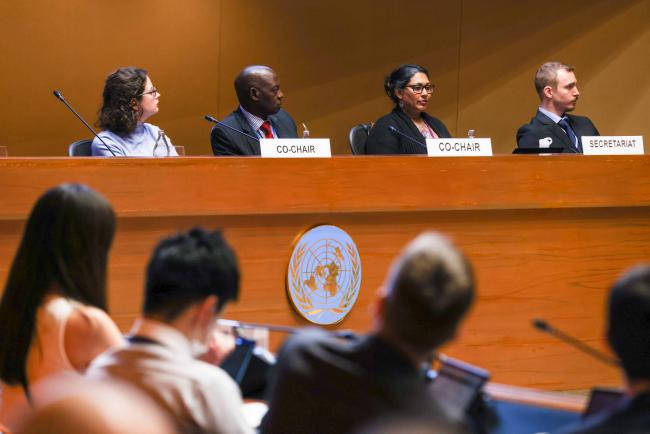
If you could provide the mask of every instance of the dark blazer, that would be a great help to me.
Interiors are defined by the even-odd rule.
[[[395,107],[392,112],[384,116],[377,120],[370,132],[366,144],[366,154],[427,154],[426,139],[411,120],[399,107]],[[451,136],[445,125],[440,120],[425,113],[422,114],[423,119],[436,133],[441,138],[450,138]],[[423,146],[408,139],[392,132],[387,128],[392,125],[399,131],[421,143],[426,146]]]
[[[609,414],[597,414],[584,420],[576,426],[572,426],[556,432],[556,434],[609,434],[613,433],[620,434],[640,434],[650,432],[650,392],[645,393],[637,396],[625,403],[618,409]]]
[[[458,427],[463,425],[449,418],[432,395],[423,377],[408,358],[386,342],[374,335],[365,336],[353,341],[343,341],[322,330],[308,329],[287,339],[278,354],[278,359],[270,378],[269,410],[263,419],[261,433],[266,434],[308,434],[353,433],[380,417],[402,412],[414,417],[426,415],[441,426]]]
[[[217,124],[211,129],[211,145],[214,155],[261,155],[259,140],[255,140]],[[297,138],[297,130],[295,122],[287,112],[281,110],[268,118],[279,138]],[[257,132],[253,130],[240,109],[238,108],[225,118],[222,122],[253,137],[258,137]]]
[[[547,116],[538,110],[535,117],[531,119],[530,123],[522,126],[517,130],[517,146],[520,148],[540,148],[540,140],[551,139],[550,146],[563,148],[563,153],[579,153],[563,129]],[[582,136],[596,136],[600,135],[598,131],[589,118],[581,116],[566,114],[570,124],[580,141]]]

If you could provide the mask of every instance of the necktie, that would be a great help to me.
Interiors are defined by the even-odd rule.
[[[576,135],[569,123],[567,117],[563,117],[557,124],[564,130],[578,152],[582,153],[582,148]]]
[[[274,138],[272,128],[270,122],[267,120],[268,121],[264,121],[260,127],[260,130],[262,130],[264,134],[264,138],[268,139],[272,139]]]

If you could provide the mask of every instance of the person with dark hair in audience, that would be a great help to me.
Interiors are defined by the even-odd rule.
[[[111,350],[97,358],[87,371],[91,379],[119,379],[131,384],[143,391],[175,419],[180,432],[225,433],[247,433],[251,431],[243,417],[241,392],[235,382],[220,368],[196,358],[206,354],[219,315],[228,302],[237,299],[239,288],[239,271],[235,254],[219,232],[211,232],[198,228],[161,240],[155,249],[147,267],[143,315],[134,325],[129,338],[129,345]]]
[[[610,293],[608,303],[608,314],[607,337],[609,344],[620,360],[627,384],[628,397],[620,407],[611,413],[593,416],[584,421],[579,427],[565,429],[561,433],[582,434],[638,434],[650,432],[650,264],[632,269],[624,274],[614,285]]]
[[[174,156],[178,155],[170,140],[161,129],[144,121],[159,111],[158,105],[161,94],[153,84],[146,70],[133,67],[120,68],[108,75],[106,79],[103,94],[103,104],[99,111],[98,126],[103,129],[98,135],[102,140],[95,137],[92,143],[92,156],[148,157],[161,156]]]
[[[519,148],[562,148],[562,153],[582,153],[581,136],[598,136],[599,132],[589,118],[568,114],[575,109],[580,95],[574,68],[559,62],[547,62],[540,67],[535,76],[535,88],[541,101],[535,116],[529,123],[521,126],[517,132],[517,144]]]
[[[294,121],[289,114],[282,109],[282,101],[284,97],[277,74],[269,66],[254,65],[245,67],[235,78],[234,85],[240,106],[224,119],[223,123],[252,137],[248,137],[238,132],[217,124],[211,129],[211,144],[214,155],[262,155],[259,140],[251,138],[297,138],[297,129]]]
[[[405,64],[399,66],[386,77],[384,85],[385,92],[395,105],[392,112],[378,119],[370,131],[366,144],[366,154],[427,154],[426,139],[449,138],[451,135],[442,121],[426,113],[429,101],[433,93],[434,85],[430,82],[428,70],[418,64]],[[392,126],[404,135],[401,135],[390,130]]]
[[[430,363],[437,348],[454,337],[461,321],[474,299],[474,279],[470,265],[461,252],[445,238],[435,233],[424,233],[411,242],[393,264],[376,307],[374,328],[370,334],[357,340],[343,341],[320,329],[312,329],[290,337],[281,348],[270,383],[269,410],[262,423],[262,433],[349,433],[360,429],[378,418],[395,414],[432,417],[443,426],[462,428],[447,416],[431,393],[421,371],[422,366]]]
[[[87,187],[75,184],[64,184],[48,191],[39,198],[29,216],[22,239],[10,269],[0,305],[0,377],[2,381],[0,396],[0,422],[11,427],[13,415],[29,404],[37,405],[39,397],[31,387],[42,379],[67,371],[83,373],[94,358],[107,349],[123,342],[121,332],[106,313],[106,280],[108,255],[115,229],[115,216],[111,205],[101,196]]]

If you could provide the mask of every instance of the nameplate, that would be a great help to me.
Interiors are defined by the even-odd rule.
[[[582,145],[584,155],[639,155],[644,154],[643,136],[582,136]]]
[[[261,156],[265,158],[331,158],[330,139],[260,139]]]
[[[449,139],[426,139],[428,156],[437,157],[443,157],[447,156],[452,157],[477,156],[492,156],[491,138],[453,138]]]

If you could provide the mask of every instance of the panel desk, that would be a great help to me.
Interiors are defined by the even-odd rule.
[[[0,158],[0,280],[3,284],[30,208],[43,190],[64,182],[83,182],[108,197],[118,214],[118,228],[110,259],[109,294],[111,315],[125,331],[140,309],[145,265],[154,243],[165,235],[197,225],[222,228],[239,254],[243,275],[241,299],[226,310],[226,318],[293,326],[307,325],[305,321],[292,311],[285,293],[285,275],[293,240],[301,231],[321,222],[340,226],[356,241],[362,260],[363,279],[357,304],[338,328],[365,331],[372,325],[372,302],[393,257],[407,241],[425,229],[437,229],[450,235],[474,263],[478,284],[478,299],[456,341],[444,350],[451,355],[488,369],[496,382],[554,390],[572,390],[620,383],[618,372],[531,328],[530,320],[538,316],[603,351],[605,290],[622,270],[636,263],[650,260],[650,157],[517,156],[507,155],[488,158],[351,157],[311,160],[193,157],[172,159]],[[275,337],[271,346],[277,346],[281,337]]]

